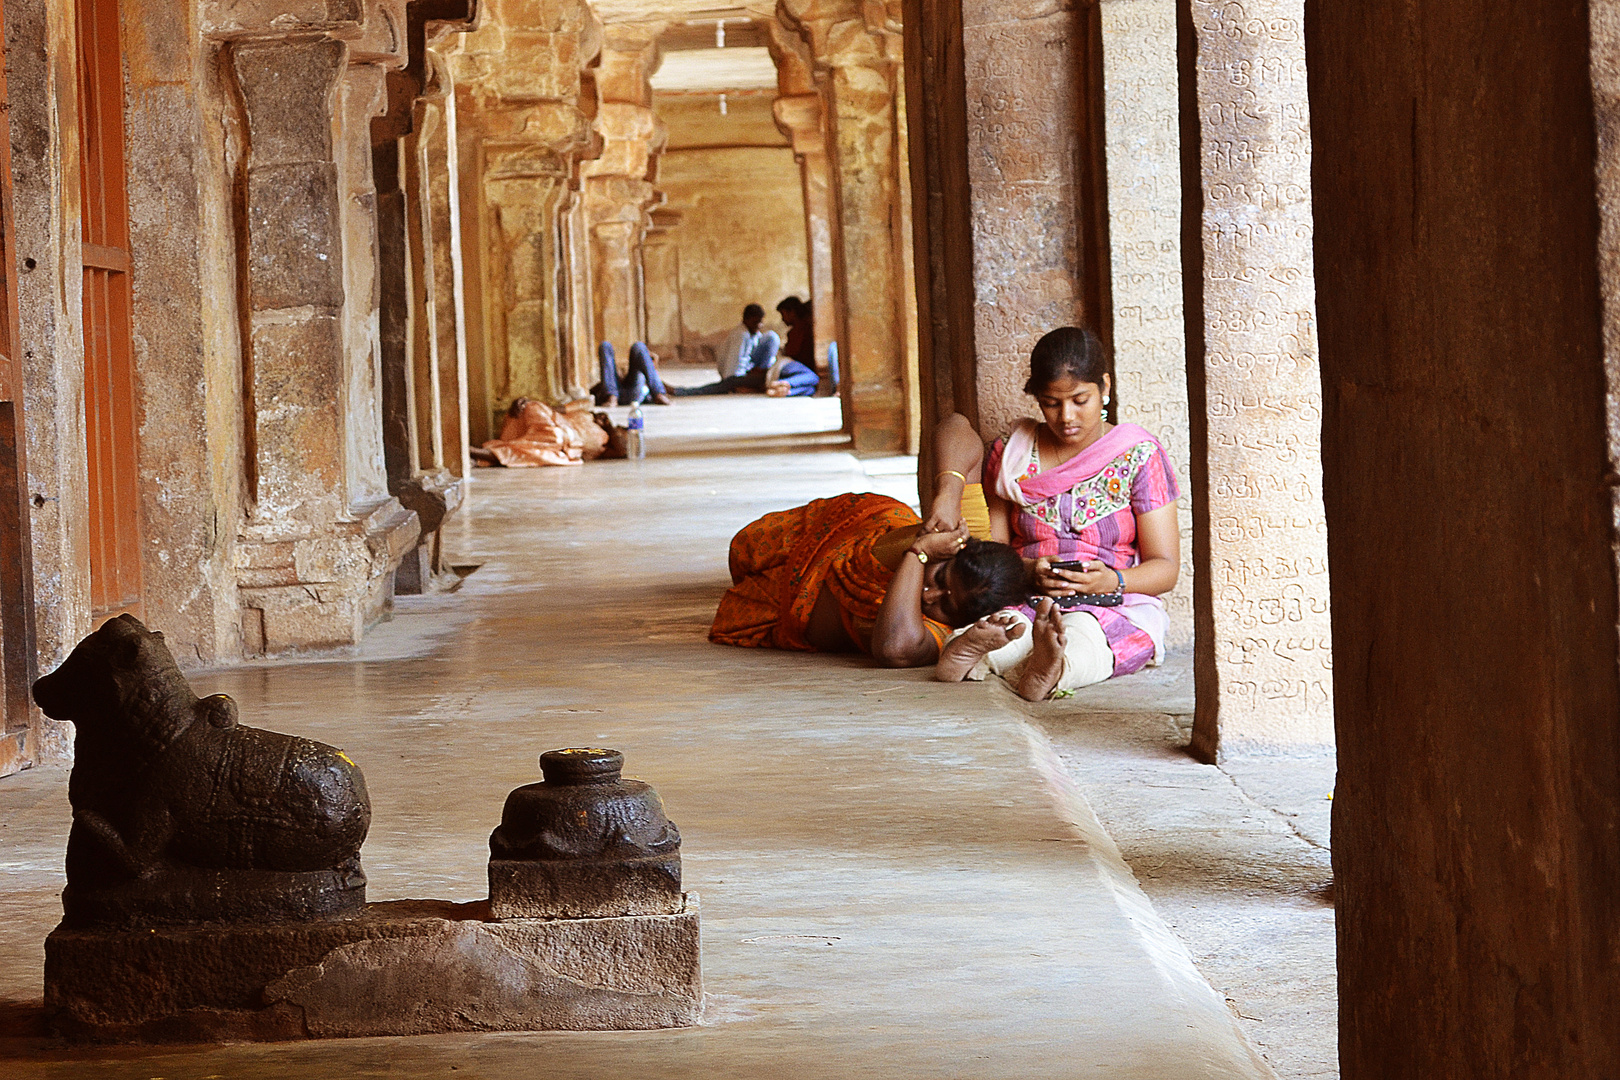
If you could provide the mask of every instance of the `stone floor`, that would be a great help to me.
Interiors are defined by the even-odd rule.
[[[852,488],[910,494],[903,462],[860,463],[838,449],[836,401],[691,398],[648,411],[650,458],[565,469],[480,471],[449,543],[459,564],[476,567],[456,593],[410,599],[351,656],[238,667],[195,676],[197,690],[235,695],[245,721],[341,745],[366,771],[375,817],[364,855],[372,899],[483,896],[487,837],[509,788],[536,779],[538,753],[562,745],[610,745],[626,752],[628,773],[654,783],[683,832],[686,884],[702,896],[707,1015],[703,1027],[674,1032],[453,1036],[182,1048],[65,1048],[36,1037],[42,940],[59,914],[60,854],[66,831],[65,768],[50,767],[0,781],[0,1059],[6,1077],[248,1078],[277,1076],[688,1077],[1192,1078],[1272,1075],[1239,1027],[1277,1064],[1284,1060],[1252,1021],[1254,1001],[1299,998],[1264,969],[1273,942],[1221,935],[1225,919],[1182,919],[1212,885],[1205,865],[1215,860],[1263,907],[1268,889],[1316,904],[1294,930],[1317,945],[1326,911],[1329,969],[1314,976],[1331,993],[1331,910],[1309,891],[1324,883],[1318,866],[1280,842],[1278,828],[1306,846],[1315,821],[1288,828],[1286,803],[1323,776],[1320,761],[1268,808],[1218,792],[1240,790],[1233,774],[1198,765],[1173,749],[1185,690],[1174,670],[1144,678],[1134,696],[1022,710],[1001,687],[935,684],[925,671],[883,671],[859,660],[725,649],[702,636],[725,581],[726,539],[757,514]],[[1146,896],[1119,853],[1165,855],[1184,843],[1190,856],[1166,876],[1151,868]],[[1178,790],[1144,798],[1158,784],[1203,792],[1189,803]],[[1190,938],[1177,938],[1148,897]],[[1309,983],[1307,956],[1289,971]]]

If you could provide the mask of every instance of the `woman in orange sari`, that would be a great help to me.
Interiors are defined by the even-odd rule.
[[[936,508],[926,523],[900,501],[873,493],[844,494],[765,516],[748,525],[732,539],[729,562],[733,584],[721,600],[709,637],[719,644],[814,651],[867,653],[888,667],[911,667],[934,663],[951,629],[967,625],[1028,594],[1023,563],[1009,546],[971,537],[961,507],[974,507],[982,445],[963,421],[964,431],[944,430],[936,441],[936,461],[945,467],[937,478]],[[980,512],[981,529],[988,533],[988,514]]]

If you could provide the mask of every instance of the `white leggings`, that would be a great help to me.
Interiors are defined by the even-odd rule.
[[[1114,657],[1099,623],[1090,612],[1070,610],[1062,615],[1065,637],[1063,671],[1052,692],[1070,691],[1109,679],[1113,672]],[[965,677],[979,682],[990,674],[998,675],[1016,687],[1034,647],[1033,627],[1029,618],[1019,611],[1008,611],[1024,628],[1024,633],[1018,638],[982,657]],[[952,638],[968,629],[963,628],[953,632]]]

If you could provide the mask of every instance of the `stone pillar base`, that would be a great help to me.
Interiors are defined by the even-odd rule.
[[[421,532],[418,516],[390,497],[357,520],[333,523],[325,529],[297,539],[244,538],[238,549],[238,582],[242,616],[243,646],[246,656],[277,655],[358,644],[367,627],[387,614],[393,599],[393,571],[418,542]]]
[[[702,1010],[698,896],[690,893],[680,914],[568,920],[491,920],[487,902],[400,901],[372,904],[356,918],[253,926],[163,928],[126,932],[58,928],[46,939],[45,1009],[53,1033],[84,1042],[201,1042],[407,1035],[460,1031],[629,1030],[693,1026]]]

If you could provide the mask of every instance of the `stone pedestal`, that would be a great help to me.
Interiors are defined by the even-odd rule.
[[[702,1004],[698,899],[691,893],[679,913],[602,919],[492,920],[485,902],[400,901],[370,905],[359,918],[239,927],[159,928],[130,934],[56,929],[46,940],[45,1004],[51,1028],[57,1034],[84,1041],[188,1042],[409,1035],[456,1031],[621,1030],[691,1026],[699,1020]]]

